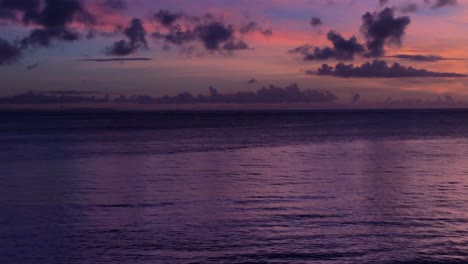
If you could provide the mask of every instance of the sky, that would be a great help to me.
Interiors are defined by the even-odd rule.
[[[367,104],[382,102],[432,103],[441,101],[448,103],[468,101],[468,0],[198,0],[0,0],[0,97],[9,98],[30,91],[35,93],[34,99],[53,102],[49,97],[66,96],[79,96],[92,97],[107,94],[113,99],[119,97],[121,102],[140,102],[165,103],[272,103]],[[135,97],[131,95],[148,95],[152,98]]]

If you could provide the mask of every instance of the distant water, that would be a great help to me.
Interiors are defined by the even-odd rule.
[[[212,113],[0,113],[0,263],[332,263],[463,263],[468,261],[468,111],[369,111],[365,112]]]

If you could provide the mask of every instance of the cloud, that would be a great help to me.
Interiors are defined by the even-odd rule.
[[[447,6],[454,6],[458,5],[458,1],[456,0],[436,0],[431,6],[431,8],[436,9],[441,8]],[[430,3],[432,1],[426,1]]]
[[[95,17],[88,12],[80,0],[46,0],[42,1],[38,0],[2,0],[0,4],[0,19],[5,20],[10,20],[32,28],[28,36],[23,38],[20,42],[24,49],[31,46],[50,46],[53,40],[68,41],[76,41],[82,36],[69,26],[74,23],[90,26],[95,23]]]
[[[22,50],[18,43],[13,42],[13,43],[10,42],[6,40],[0,38],[0,65],[3,65],[13,63],[21,57],[22,51]]]
[[[70,29],[63,27],[59,27],[57,28],[35,29],[30,32],[29,36],[21,40],[21,44],[26,47],[29,46],[39,46],[50,47],[52,40],[71,41],[75,41],[80,39],[81,35],[77,32],[71,31]]]
[[[423,69],[416,69],[412,67],[408,67],[395,63],[389,67],[385,61],[375,60],[372,63],[368,62],[360,66],[348,65],[343,63],[339,63],[334,67],[325,64],[320,68],[318,70],[316,74],[321,75],[325,75],[339,77],[344,77],[367,78],[371,77],[378,78],[394,78],[417,77],[468,77],[468,75],[464,74],[444,72],[434,72]]]
[[[90,62],[118,62],[135,61],[149,61],[153,60],[150,58],[118,58],[104,59],[100,59],[93,58],[89,59],[80,59],[77,61]]]
[[[316,17],[312,17],[310,23],[313,27],[319,26],[323,25],[323,21],[320,18]]]
[[[107,48],[104,53],[107,55],[120,56],[125,56],[130,55],[137,52],[138,49],[143,48],[148,48],[146,37],[147,32],[143,26],[143,22],[137,18],[133,18],[128,27],[124,29],[124,34],[127,38],[127,40],[121,40],[116,42],[111,46]]]
[[[388,57],[401,59],[413,61],[424,62],[434,62],[446,60],[463,60],[465,59],[457,58],[446,58],[441,56],[435,55],[418,55],[400,54],[396,54],[398,55],[386,56]]]
[[[223,50],[229,51],[242,50],[249,49],[248,45],[243,41],[242,40],[236,41],[233,40],[228,42],[223,45]]]
[[[332,42],[333,46],[332,48],[328,47],[322,48],[315,47],[315,48],[310,45],[305,45],[301,46],[289,51],[289,53],[294,54],[299,54],[303,55],[303,60],[324,60],[333,58],[340,60],[353,60],[356,54],[362,54],[365,50],[364,46],[357,42],[356,37],[352,37],[347,40],[337,33],[331,30],[327,35],[328,40]]]
[[[234,28],[230,25],[226,25],[221,22],[212,22],[207,24],[199,25],[195,30],[200,39],[207,50],[215,50],[219,49],[221,43],[231,41],[234,37]]]
[[[253,84],[257,82],[257,80],[255,79],[251,79],[246,83],[251,84]]]
[[[83,96],[87,94],[93,94],[97,92],[67,91],[61,91],[39,92],[30,92],[32,91],[20,94],[9,97],[0,98],[0,103],[3,104],[53,104],[76,103],[109,103],[109,98],[107,95],[103,97],[87,96]]]
[[[172,27],[176,21],[185,16],[181,13],[174,13],[168,10],[159,10],[154,16],[154,17],[159,23],[165,27]]]
[[[242,34],[246,34],[254,32],[258,32],[262,34],[263,35],[268,37],[273,35],[273,31],[269,28],[262,28],[258,23],[254,21],[250,21],[250,22],[242,26],[239,30],[240,33]]]
[[[366,45],[368,51],[366,54],[367,57],[380,57],[385,55],[385,45],[387,44],[402,45],[402,39],[405,33],[407,27],[410,23],[410,18],[406,16],[398,17],[394,17],[394,11],[390,8],[386,8],[378,13],[373,13],[367,12],[362,18],[363,23],[361,29],[367,41]]]
[[[195,50],[195,44],[200,44],[206,50],[212,52],[229,52],[239,50],[244,50],[249,49],[249,45],[244,41],[243,36],[250,33],[257,32],[265,36],[271,36],[273,33],[271,29],[262,27],[256,21],[249,21],[237,29],[234,25],[225,22],[223,16],[216,16],[215,14],[209,13],[199,17],[189,16],[183,13],[177,13],[166,10],[160,10],[154,15],[155,21],[163,27],[150,35],[156,39],[160,40],[164,42],[165,47],[190,45],[185,50]]]
[[[329,91],[308,89],[304,90],[299,89],[298,84],[292,84],[283,88],[272,85],[260,89],[255,92],[243,92],[220,94],[216,88],[210,87],[208,96],[202,95],[194,96],[190,93],[185,92],[174,96],[166,96],[155,98],[147,95],[135,96],[129,98],[125,97],[117,98],[117,102],[123,103],[158,104],[183,104],[206,103],[228,103],[243,104],[247,103],[251,104],[258,103],[334,103],[338,98],[336,95]]]
[[[285,87],[279,87],[272,85],[260,89],[254,92],[219,93],[217,89],[212,87],[208,88],[208,95],[201,95],[195,96],[190,93],[186,92],[173,96],[169,96],[153,97],[149,95],[120,96],[112,99],[107,95],[99,97],[95,95],[100,92],[94,91],[81,91],[67,90],[61,91],[29,92],[20,94],[9,97],[0,98],[0,103],[5,104],[51,104],[74,103],[123,103],[146,104],[265,104],[294,103],[334,103],[338,98],[334,93],[325,90],[309,89],[300,89],[297,84],[293,83]]]

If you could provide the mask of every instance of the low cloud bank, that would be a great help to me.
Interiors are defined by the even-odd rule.
[[[0,103],[7,104],[46,104],[69,103],[123,103],[146,104],[205,104],[222,103],[229,104],[233,103],[238,104],[259,104],[266,103],[270,104],[281,103],[334,103],[338,98],[335,94],[329,91],[312,89],[300,89],[296,83],[285,87],[279,87],[272,85],[260,89],[254,92],[240,92],[220,94],[216,88],[210,87],[208,95],[194,95],[188,92],[181,93],[174,96],[169,96],[155,97],[148,95],[120,96],[112,99],[109,95],[104,95],[96,96],[97,92],[66,91],[34,92],[29,92],[9,97],[0,98]]]

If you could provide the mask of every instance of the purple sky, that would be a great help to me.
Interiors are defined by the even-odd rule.
[[[254,92],[271,84],[278,88],[285,88],[294,82],[303,90],[331,92],[336,96],[336,102],[347,103],[358,100],[384,101],[390,98],[401,100],[435,100],[439,97],[468,101],[468,48],[468,0],[390,0],[386,1],[372,0],[268,0],[247,1],[209,0],[188,1],[183,0],[0,0],[0,75],[1,81],[0,96],[10,96],[28,91],[95,91],[109,94],[113,97],[120,95],[146,94],[156,97],[167,95],[172,96],[185,92],[209,95],[208,87],[215,87],[217,93],[234,95],[239,92]],[[264,102],[259,98],[249,100]]]

